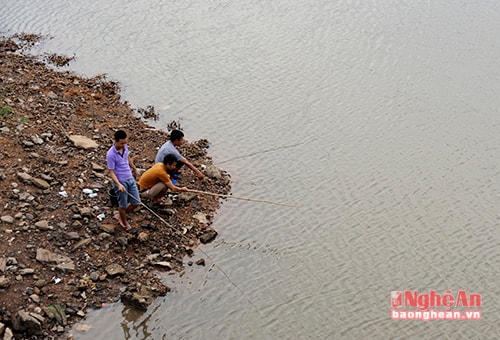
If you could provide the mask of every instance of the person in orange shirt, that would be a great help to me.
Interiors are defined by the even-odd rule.
[[[177,161],[176,155],[168,154],[163,159],[163,163],[157,163],[143,173],[140,178],[138,183],[140,188],[140,196],[145,199],[149,199],[153,201],[153,203],[160,204],[165,193],[169,189],[175,192],[186,192],[190,190],[186,187],[180,187],[173,184],[168,173],[176,169]]]

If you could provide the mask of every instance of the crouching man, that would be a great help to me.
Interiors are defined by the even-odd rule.
[[[163,159],[163,163],[157,163],[143,173],[138,183],[140,188],[140,194],[142,198],[151,200],[158,205],[163,205],[162,200],[168,188],[169,189],[175,192],[186,192],[190,190],[185,187],[180,187],[173,184],[168,173],[176,169],[177,163],[177,157],[173,154],[167,154]]]

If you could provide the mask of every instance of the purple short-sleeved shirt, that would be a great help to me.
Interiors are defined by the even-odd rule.
[[[123,154],[120,154],[115,147],[114,143],[106,154],[107,165],[109,170],[114,170],[116,176],[119,181],[123,181],[134,177],[133,176],[129,163],[128,158],[129,153],[127,144],[124,147]]]

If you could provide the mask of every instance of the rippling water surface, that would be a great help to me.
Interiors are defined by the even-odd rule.
[[[174,290],[142,315],[116,304],[93,313],[84,322],[95,327],[77,338],[250,339],[303,338],[499,338],[500,199],[500,58],[500,3],[496,1],[300,1],[193,1],[80,1],[2,0],[0,31],[44,33],[53,36],[38,49],[77,57],[71,68],[87,76],[103,73],[122,84],[124,97],[135,106],[153,105],[161,115],[158,127],[173,119],[180,119],[188,139],[209,138],[215,163],[233,174],[233,194],[301,205],[298,209],[232,200],[224,203],[216,218],[217,240],[201,248],[209,255],[206,267],[187,267],[184,276],[166,275],[165,280]],[[392,321],[390,315],[390,291],[417,290],[423,294],[432,289],[442,294],[447,290],[482,294],[481,321]],[[194,259],[205,257],[200,251]]]

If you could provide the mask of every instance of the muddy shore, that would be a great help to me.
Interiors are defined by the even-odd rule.
[[[211,227],[213,217],[221,202],[217,197],[190,193],[167,195],[169,206],[153,210],[161,219],[142,206],[129,216],[130,223],[141,232],[137,235],[129,235],[114,219],[116,208],[111,205],[108,193],[111,184],[106,167],[105,152],[111,147],[114,130],[123,129],[129,136],[129,147],[136,166],[142,170],[152,166],[158,148],[168,139],[168,131],[154,129],[147,122],[155,117],[154,108],[134,109],[120,97],[119,85],[101,75],[85,78],[60,68],[72,60],[59,55],[29,56],[29,47],[41,38],[35,35],[22,34],[0,38],[0,309],[0,338],[67,338],[72,325],[83,320],[89,308],[100,308],[104,303],[120,301],[143,310],[157,297],[167,294],[169,289],[160,281],[158,273],[168,271],[182,271],[185,263],[189,265],[204,265],[203,261],[191,262],[189,257],[200,242],[210,242],[218,234]],[[230,176],[214,165],[207,151],[209,143],[206,139],[186,143],[179,150],[197,167],[204,170],[207,178],[200,182],[189,169],[184,169],[178,184],[192,189],[228,195],[230,188]]]

